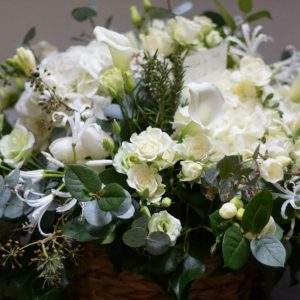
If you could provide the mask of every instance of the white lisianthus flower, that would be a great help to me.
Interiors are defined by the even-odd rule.
[[[130,169],[127,174],[128,177],[127,182],[130,187],[134,189],[140,194],[144,194],[147,199],[148,203],[159,204],[161,197],[165,191],[165,186],[162,182],[162,178],[155,169],[145,164],[139,164]]]
[[[88,156],[83,146],[79,141],[75,144],[74,145],[72,137],[62,137],[64,138],[59,138],[55,140],[50,144],[49,149],[50,152],[56,160],[63,161],[61,162],[67,163],[82,162]]]
[[[220,216],[224,219],[230,219],[236,216],[237,212],[237,207],[232,203],[228,202],[228,203],[223,204],[219,211]]]
[[[166,31],[153,28],[149,28],[149,30],[147,34],[142,34],[141,33],[140,38],[142,42],[144,50],[146,50],[152,57],[156,52],[164,56],[166,56],[170,55],[173,51],[173,41],[168,32]]]
[[[188,160],[186,161],[182,161],[180,162],[181,166],[180,181],[186,181],[188,182],[193,181],[199,178],[203,173],[203,166],[201,163]]]
[[[124,92],[125,87],[124,86],[124,80],[122,75],[122,71],[116,67],[111,67],[103,72],[101,75],[100,80],[100,91],[107,95],[114,97],[120,97]]]
[[[4,159],[4,162],[11,166],[16,168],[20,168],[23,164],[27,158],[31,156],[35,140],[33,134],[27,130],[24,126],[18,124],[9,135],[4,135],[0,141],[0,152]]]
[[[190,20],[180,16],[177,16],[169,21],[168,25],[168,29],[173,39],[178,43],[184,46],[191,45],[195,45],[199,44],[198,36],[201,29],[200,25]]]
[[[254,239],[259,238],[265,235],[274,235],[276,231],[276,224],[272,216],[271,216],[268,222],[264,227],[260,233],[256,235],[249,232],[244,234],[244,237],[250,240]]]
[[[206,44],[207,42],[208,47],[212,48],[216,46],[221,43],[223,39],[222,38],[219,32],[215,30],[212,30],[205,38]]]
[[[171,242],[171,246],[175,245],[177,239],[180,235],[182,228],[180,220],[174,217],[166,211],[164,210],[158,213],[154,213],[150,219],[148,225],[149,233],[156,232],[158,231],[166,233],[169,237]]]
[[[282,163],[278,160],[271,158],[269,158],[265,160],[259,165],[260,174],[262,178],[268,182],[273,183],[275,183],[283,179],[284,175],[284,170]]]
[[[140,161],[146,161],[150,162],[155,160],[163,155],[174,143],[170,136],[166,133],[161,130],[162,129],[149,127],[147,129],[139,134],[134,133],[131,137],[130,140],[134,147],[136,153]]]
[[[261,87],[266,85],[270,82],[272,74],[272,73],[271,69],[267,66],[261,58],[246,56],[241,59],[240,64],[240,71],[243,79],[249,81],[254,85],[258,87]]]
[[[105,158],[110,154],[104,146],[104,142],[107,142],[112,144],[113,146],[113,141],[111,137],[105,132],[102,130],[100,126],[96,124],[92,124],[92,125],[83,130],[83,131],[80,136],[80,143],[84,149],[84,152],[94,160],[99,160]]]
[[[21,69],[22,69],[27,76],[30,76],[32,72],[36,69],[36,63],[34,55],[31,50],[21,47],[16,50],[16,55],[15,57],[16,61]]]

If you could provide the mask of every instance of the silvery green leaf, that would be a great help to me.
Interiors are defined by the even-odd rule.
[[[4,215],[5,217],[13,219],[22,216],[24,207],[25,204],[15,195],[13,195],[13,196],[8,203],[8,204],[4,212]]]
[[[3,177],[4,176],[0,176],[0,192],[3,188],[4,190],[5,183]]]
[[[115,215],[119,217],[121,215],[125,214],[130,208],[132,204],[132,202],[131,195],[125,190],[124,190],[126,197],[124,201],[122,203],[117,210],[111,212]]]
[[[15,169],[6,176],[5,179],[6,184],[10,186],[10,187],[14,187],[18,184],[20,175],[20,171],[19,169]]]
[[[134,215],[135,211],[134,207],[132,204],[127,211],[128,212],[123,213],[125,214],[119,215],[118,214],[118,218],[121,219],[128,219],[132,217]]]
[[[173,7],[172,13],[176,15],[182,15],[186,13],[192,9],[193,7],[193,3],[190,1],[186,1],[188,2],[185,2],[179,5],[174,8]]]
[[[83,206],[82,211],[83,209],[83,215],[88,223],[94,226],[104,226],[110,223],[112,219],[112,216],[110,212],[105,212],[99,209],[99,208],[97,200],[92,200],[94,201],[89,201],[82,204]]]
[[[4,213],[4,208],[2,207],[0,207],[0,218],[2,218]]]
[[[10,198],[11,196],[11,192],[9,188],[5,188],[1,190],[0,191],[0,207],[4,207]]]
[[[112,119],[123,120],[123,116],[119,105],[117,104],[112,104],[105,108],[104,112],[105,116],[110,118]]]

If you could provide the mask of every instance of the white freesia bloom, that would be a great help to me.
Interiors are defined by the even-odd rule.
[[[260,174],[262,178],[268,182],[273,183],[275,183],[283,179],[284,175],[284,172],[282,163],[278,160],[271,158],[269,158],[265,160],[259,165]]]
[[[94,29],[94,34],[96,38],[99,42],[105,43],[109,48],[112,58],[114,66],[125,72],[129,69],[130,62],[134,53],[137,51],[132,48],[129,40],[126,36],[99,26]]]
[[[159,204],[161,197],[165,191],[165,186],[162,182],[162,178],[155,169],[145,164],[140,164],[131,168],[127,173],[128,178],[127,182],[130,187],[134,189],[141,194],[145,194],[147,198],[148,203]]]
[[[158,231],[166,233],[169,237],[171,242],[171,246],[175,245],[177,239],[180,235],[182,228],[180,220],[174,217],[166,211],[164,210],[158,213],[154,213],[151,217],[148,224],[149,233],[155,232]]]
[[[210,127],[222,111],[224,104],[225,100],[221,93],[216,86],[210,83],[200,83],[202,84],[195,83],[191,83],[189,87],[190,96],[189,113],[190,118],[196,123],[205,128]]]
[[[18,168],[22,166],[26,159],[30,157],[31,155],[35,140],[33,134],[30,132],[23,126],[19,124],[15,126],[11,133],[2,137],[0,141],[0,152],[4,159],[4,162],[13,167]]]
[[[186,160],[188,161],[182,161],[180,162],[181,166],[180,180],[182,181],[186,181],[188,182],[193,181],[199,178],[203,173],[203,165],[200,163],[192,161]]]

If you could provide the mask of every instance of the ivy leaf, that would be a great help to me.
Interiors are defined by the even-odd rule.
[[[233,18],[230,14],[222,4],[220,0],[214,0],[214,1],[220,12],[220,13],[225,21],[227,25],[231,30],[232,33],[235,32],[236,28],[236,26],[235,22]]]
[[[113,211],[118,209],[124,201],[126,199],[126,195],[124,189],[119,184],[115,183],[111,183],[106,186],[101,192],[103,194],[98,202],[100,209],[104,211]]]
[[[259,20],[263,18],[272,19],[272,16],[270,12],[266,10],[261,10],[263,11],[259,11],[254,13],[250,15],[246,18],[246,21],[250,23],[251,22],[253,22]]]
[[[156,231],[157,232],[153,232],[147,237],[146,242],[146,249],[150,254],[155,255],[160,255],[166,252],[169,248],[170,244],[170,240],[169,236],[165,233],[164,232]]]
[[[271,215],[273,203],[272,194],[267,190],[263,190],[255,195],[249,203],[246,208],[243,216],[242,223],[242,227],[245,232],[250,232],[255,234],[260,233],[263,228],[268,222]]]
[[[83,22],[93,17],[97,16],[97,12],[95,8],[89,7],[77,7],[79,8],[74,8],[71,13],[74,19],[79,22]]]
[[[34,38],[36,34],[36,29],[37,28],[33,27],[32,28],[31,27],[27,33],[26,33],[22,43],[23,44],[25,45],[31,42]]]
[[[224,265],[234,270],[240,269],[249,259],[250,253],[249,241],[243,237],[240,230],[241,229],[234,225],[226,230],[223,240],[222,247],[222,253],[224,261]]]
[[[200,277],[204,272],[205,269],[203,264],[198,260],[191,256],[186,256],[176,270],[174,274],[171,279],[170,283],[172,291],[174,292],[178,300],[182,299],[183,293],[188,284]]]
[[[90,201],[91,197],[88,194],[89,192],[96,193],[100,190],[101,186],[101,181],[97,173],[89,168],[84,166],[76,165],[68,165],[65,170],[65,184],[67,189],[72,195],[75,198],[79,201]]]
[[[267,265],[273,267],[284,267],[286,256],[286,251],[284,247],[278,238],[275,236],[265,235],[267,236],[264,236],[260,239],[256,239],[251,241],[250,245],[253,256],[260,262],[265,265]]]
[[[252,10],[253,6],[252,0],[239,0],[239,7],[242,12],[246,14],[250,12]]]
[[[141,247],[145,245],[147,234],[148,236],[148,232],[146,229],[139,227],[134,227],[136,228],[132,228],[125,232],[122,239],[123,239],[124,244],[128,246],[128,247],[137,248]]]

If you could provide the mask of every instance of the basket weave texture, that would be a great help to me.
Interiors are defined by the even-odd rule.
[[[140,275],[129,273],[124,271],[118,274],[114,274],[112,265],[107,256],[104,249],[93,245],[86,245],[84,252],[84,261],[69,290],[68,300],[167,300],[171,299],[157,284]],[[205,262],[206,268],[205,275],[193,283],[190,289],[190,293],[189,300],[232,300],[249,299],[247,295],[249,291],[251,282],[251,275],[247,272],[239,273],[238,275],[228,274],[220,276],[209,276],[215,266],[219,261],[211,259]]]

